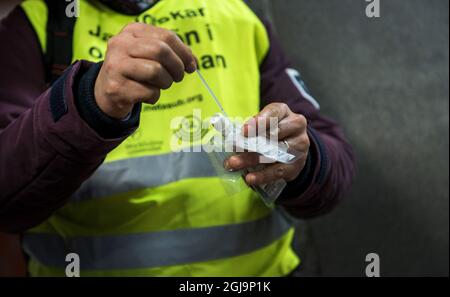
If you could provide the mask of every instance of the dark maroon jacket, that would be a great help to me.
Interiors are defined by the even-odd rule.
[[[21,232],[40,223],[65,204],[69,198],[103,161],[107,153],[120,144],[138,125],[139,107],[126,122],[118,122],[101,113],[93,100],[93,87],[99,65],[83,61],[74,63],[59,80],[46,90],[43,59],[41,49],[35,34],[24,13],[20,8],[16,8],[0,25],[0,231]],[[298,178],[289,183],[278,202],[295,216],[306,218],[313,217],[327,212],[334,207],[350,184],[354,166],[352,150],[336,123],[323,116],[311,103],[303,97],[286,72],[289,64],[269,27],[270,50],[261,67],[261,106],[274,102],[286,102],[294,112],[304,114],[309,121],[310,152],[307,164]]]

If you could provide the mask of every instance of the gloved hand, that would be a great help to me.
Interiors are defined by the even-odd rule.
[[[310,141],[307,132],[307,119],[302,115],[293,113],[287,105],[283,103],[273,103],[268,105],[258,114],[244,124],[243,129],[244,136],[248,136],[249,130],[258,131],[258,125],[263,125],[266,129],[270,128],[270,118],[277,118],[278,124],[278,138],[280,141],[284,140],[290,148],[294,149],[302,155],[298,160],[291,164],[274,163],[267,166],[263,169],[259,171],[249,173],[245,176],[245,180],[248,185],[260,185],[269,184],[280,179],[291,181],[298,177],[305,165],[309,151]],[[248,168],[253,168],[260,164],[260,155],[252,152],[244,152],[233,156],[226,160],[224,165],[227,170],[240,170]]]
[[[172,31],[140,23],[133,23],[124,27],[120,33],[109,40],[105,59],[95,83],[94,93],[97,104],[102,111],[111,117],[121,119],[127,116],[137,102],[156,103],[160,95],[160,90],[169,88],[173,82],[178,82],[182,80],[185,72],[192,73],[196,68],[196,60],[190,48],[184,44]]]

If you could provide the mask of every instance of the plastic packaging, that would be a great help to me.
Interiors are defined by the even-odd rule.
[[[242,126],[232,122],[229,118],[220,113],[215,115],[211,118],[210,123],[221,136],[213,138],[212,143],[214,142],[215,149],[211,156],[214,167],[219,171],[219,175],[224,179],[226,187],[229,191],[236,191],[242,188],[242,177],[251,172],[258,171],[269,165],[263,163],[268,163],[279,162],[287,164],[294,162],[301,156],[301,154],[287,147],[283,142],[271,141],[264,136],[246,137],[242,135],[241,130]],[[235,154],[244,151],[254,152],[261,155],[261,164],[254,168],[251,168],[237,172],[228,172],[222,168],[224,160]],[[261,197],[264,202],[267,206],[272,206],[286,185],[285,181],[281,179],[272,183],[260,186],[254,186],[252,187]]]
[[[214,128],[224,136],[225,142],[228,146],[232,146],[236,148],[236,151],[246,151],[255,152],[267,158],[265,163],[278,162],[289,164],[298,160],[301,156],[301,154],[294,150],[287,147],[285,143],[277,141],[273,141],[263,136],[246,137],[241,134],[241,125],[233,123],[225,116],[219,113],[213,116],[210,121]]]
[[[226,115],[225,111],[217,97],[212,90],[201,73],[197,70],[198,77],[210,94],[221,111],[222,112],[213,116],[210,121],[212,125],[219,134],[219,137],[213,137],[207,145],[212,149],[208,155],[217,173],[222,179],[225,189],[230,194],[239,192],[247,187],[242,177],[253,171],[258,171],[264,168],[267,164],[260,164],[255,168],[251,168],[237,172],[230,172],[225,170],[223,166],[225,160],[237,152],[242,152],[247,151],[259,153],[261,156],[260,163],[268,163],[279,162],[288,164],[296,161],[302,155],[291,149],[281,142],[275,141],[271,141],[264,136],[244,137],[241,132],[241,125],[232,122]],[[272,183],[260,186],[251,187],[259,194],[266,205],[270,207],[272,206],[286,185],[285,180],[278,180]]]

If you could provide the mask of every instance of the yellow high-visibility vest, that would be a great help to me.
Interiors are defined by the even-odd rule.
[[[204,152],[174,152],[172,148],[174,136],[183,129],[171,122],[173,118],[184,116],[190,119],[192,129],[198,128],[197,123],[217,112],[217,107],[195,75],[187,75],[183,81],[162,92],[159,102],[155,105],[144,105],[141,112],[140,125],[136,132],[108,154],[105,161],[71,198],[69,202],[43,223],[27,232],[23,239],[24,249],[30,256],[29,269],[32,276],[64,275],[67,263],[64,259],[68,253],[76,253],[80,256],[81,276],[287,276],[300,262],[291,247],[294,229],[280,210],[266,207],[258,196],[250,189],[232,195],[228,194]],[[138,16],[121,15],[98,2],[81,0],[79,4],[79,16],[76,20],[73,35],[73,60],[102,61],[105,56],[108,38],[118,33],[126,24],[138,21],[173,30],[191,48],[199,60],[199,68],[221,100],[229,116],[248,117],[258,113],[260,104],[260,79],[259,68],[269,49],[269,40],[263,24],[241,0],[162,0]],[[42,50],[46,51],[46,27],[48,12],[44,0],[27,0],[21,4],[38,37]],[[189,145],[196,146],[195,139]]]

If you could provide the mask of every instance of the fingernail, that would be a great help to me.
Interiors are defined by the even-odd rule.
[[[187,66],[186,71],[186,72],[190,73],[194,72],[197,68],[195,61],[193,61]]]
[[[284,168],[280,167],[281,168],[277,168],[275,172],[275,175],[278,177],[283,177],[284,175],[284,170],[285,172]]]
[[[194,57],[194,62],[196,70],[198,67],[199,61],[197,57],[195,55]]]
[[[231,168],[230,167],[229,162],[230,161],[226,160],[224,162],[224,168],[229,171],[230,171]]]
[[[254,185],[256,180],[255,176],[250,174],[249,174],[246,176],[246,180],[249,185]]]

